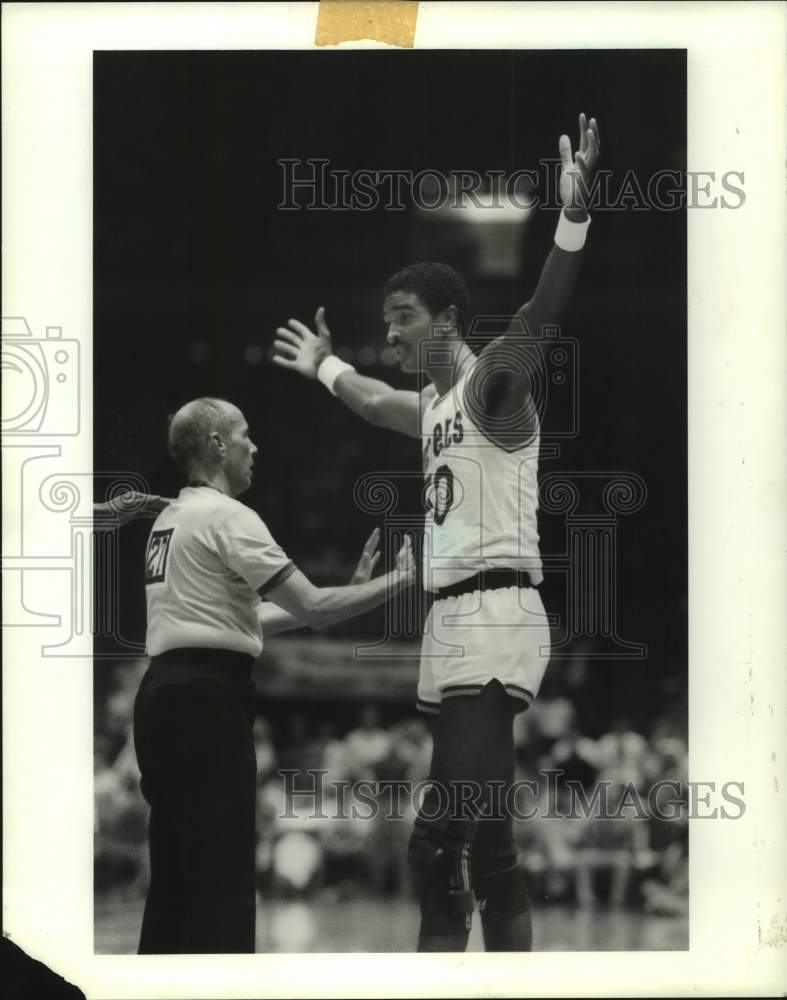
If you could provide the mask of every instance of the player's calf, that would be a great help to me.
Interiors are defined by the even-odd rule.
[[[516,853],[476,859],[473,882],[475,893],[479,901],[484,941],[486,951],[530,951],[532,947],[532,918],[524,868],[517,862]]]
[[[420,815],[416,820],[410,841],[408,857],[419,895],[421,922],[418,951],[462,951],[466,948],[475,901],[472,887],[471,870],[471,851],[477,823],[475,819],[455,819],[446,812],[434,819],[425,821]]]

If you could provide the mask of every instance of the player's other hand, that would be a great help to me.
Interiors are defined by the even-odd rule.
[[[110,529],[124,524],[139,517],[154,517],[162,510],[172,502],[170,498],[147,494],[136,491],[127,491],[114,497],[110,501],[94,504],[94,525],[96,529]]]
[[[374,569],[380,557],[379,542],[380,536],[380,532],[379,528],[375,528],[367,540],[363,548],[361,556],[352,576],[349,581],[350,585],[355,585],[364,583],[370,580]]]
[[[562,135],[559,140],[559,149],[561,161],[561,173],[559,187],[561,201],[567,212],[584,213],[589,207],[589,195],[593,178],[600,155],[600,135],[597,121],[594,117],[588,121],[584,113],[579,115],[579,149],[572,155],[571,139],[566,135]]]
[[[415,561],[412,549],[412,542],[410,536],[406,534],[404,542],[398,553],[397,558],[396,570],[407,584],[412,584],[415,580],[416,572]]]
[[[315,379],[320,363],[333,352],[331,334],[325,321],[325,310],[321,306],[317,311],[315,317],[316,334],[308,327],[296,319],[289,319],[287,327],[278,327],[276,333],[273,361],[283,367],[296,371],[306,377]]]

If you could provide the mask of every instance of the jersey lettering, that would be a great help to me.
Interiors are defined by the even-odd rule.
[[[454,502],[455,497],[453,472],[449,466],[443,465],[436,470],[433,477],[430,473],[425,480],[425,500],[426,510],[434,510],[434,522],[438,525],[442,525]]]
[[[155,531],[151,534],[146,556],[146,568],[145,581],[146,585],[165,581],[171,539],[175,529],[174,527],[165,530]]]
[[[457,410],[454,417],[446,418],[444,422],[435,424],[432,434],[431,441],[427,443],[424,452],[424,461],[428,462],[430,445],[435,458],[452,444],[460,444],[464,437],[464,430],[462,422],[462,412]]]
[[[433,449],[435,456],[439,456],[442,450],[443,430],[441,425],[437,424],[434,428],[433,433]]]

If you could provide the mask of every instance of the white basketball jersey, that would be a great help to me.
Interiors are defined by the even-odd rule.
[[[509,569],[527,570],[536,586],[542,579],[537,522],[538,492],[537,479],[540,433],[520,449],[509,451],[490,440],[470,417],[464,400],[465,386],[477,360],[470,362],[450,392],[427,403],[422,419],[422,436],[425,482],[424,496],[426,509],[423,558],[424,588],[435,591],[487,569]]]

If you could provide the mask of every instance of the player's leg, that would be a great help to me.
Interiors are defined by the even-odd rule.
[[[421,913],[421,922],[418,951],[463,951],[466,947],[473,907],[470,871],[467,861],[475,830],[474,821],[462,822],[452,818],[443,796],[444,785],[437,785],[429,790],[420,806],[409,842],[408,861],[418,895]],[[430,647],[430,631],[427,627],[424,638],[418,689],[418,707],[429,717],[433,748],[430,776],[439,782],[435,766],[440,766],[441,731],[444,727],[444,716],[441,722],[441,701],[433,673],[434,654]]]
[[[519,705],[508,695],[497,681],[489,683],[480,697],[485,704],[484,716],[498,721],[497,743],[489,746],[488,758],[481,763],[498,792],[491,796],[483,818],[479,821],[473,852],[473,886],[481,917],[485,951],[529,951],[532,947],[532,921],[524,867],[519,863],[513,837],[513,819],[506,803],[506,792],[514,784],[513,717]]]
[[[532,947],[532,921],[525,869],[518,859],[514,844],[512,816],[503,809],[503,815],[480,824],[474,852],[474,888],[481,914],[486,951],[529,951]],[[485,613],[495,624],[495,648],[500,658],[495,667],[497,675],[508,690],[512,724],[514,713],[523,709],[537,693],[549,659],[550,635],[545,611],[538,590],[531,588],[496,591],[486,595]],[[500,768],[495,773],[508,790],[514,783],[513,724],[504,731],[511,736],[511,742],[489,766]]]
[[[473,886],[480,908],[485,951],[530,951],[532,947],[532,918],[524,868],[519,861],[512,841],[502,830],[493,832],[490,826],[482,822],[476,840],[474,857]]]
[[[513,709],[509,698],[499,681],[491,681],[479,694],[461,695],[445,698],[433,728],[434,746],[430,777],[435,784],[424,800],[415,823],[410,848],[410,858],[419,891],[421,911],[419,951],[461,951],[466,948],[473,905],[472,880],[474,843],[482,826],[491,821],[497,833],[482,835],[485,853],[493,852],[497,860],[507,847],[514,853],[509,820],[502,816],[500,821],[479,819],[480,814],[490,812],[497,804],[501,783],[511,783],[513,775]],[[483,870],[489,877],[483,888],[493,884],[497,870]],[[497,914],[494,895],[492,914]]]

